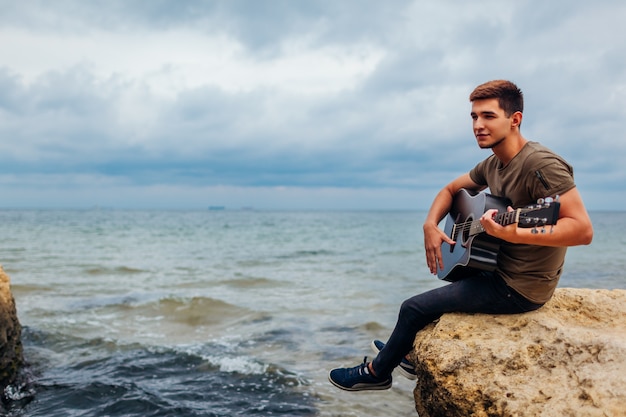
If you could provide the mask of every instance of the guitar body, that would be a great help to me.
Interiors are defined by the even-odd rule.
[[[498,197],[485,193],[471,193],[463,188],[455,195],[451,211],[447,216],[444,231],[447,235],[456,241],[456,245],[450,245],[444,242],[441,249],[444,269],[437,271],[440,279],[453,282],[464,278],[473,272],[494,270],[497,265],[497,256],[500,245],[499,239],[494,238],[485,233],[470,235],[469,231],[460,231],[457,236],[453,238],[453,229],[456,224],[478,220],[488,209],[496,209],[500,212],[506,212],[507,208],[511,203],[508,199]]]

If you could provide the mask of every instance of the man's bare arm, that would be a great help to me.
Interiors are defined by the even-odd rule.
[[[559,197],[560,205],[559,216],[556,225],[547,233],[532,233],[532,229],[518,228],[515,224],[504,227],[492,220],[496,210],[489,210],[482,216],[480,220],[487,233],[493,236],[512,243],[548,246],[568,246],[585,245],[591,243],[593,236],[593,229],[592,224],[579,192],[574,187]]]
[[[445,186],[437,195],[432,203],[423,226],[424,236],[424,242],[427,265],[431,273],[436,274],[438,269],[443,269],[443,262],[441,252],[441,248],[443,241],[453,245],[455,242],[447,236],[438,226],[439,222],[444,218],[451,208],[454,196],[460,189],[464,188],[479,191],[485,189],[473,181],[468,174],[464,174],[454,180]]]

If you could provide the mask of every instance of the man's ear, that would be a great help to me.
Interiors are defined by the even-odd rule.
[[[513,113],[511,117],[511,126],[514,127],[519,127],[521,124],[523,117],[523,116],[522,112],[518,111],[514,113]]]

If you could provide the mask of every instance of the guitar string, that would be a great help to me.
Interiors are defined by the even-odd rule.
[[[475,227],[479,225],[479,220],[475,219],[473,220],[467,221],[454,224],[453,229],[452,237],[456,238],[461,232],[465,232],[470,230],[473,226]],[[496,222],[500,224],[506,220],[513,220],[517,214],[522,214],[538,210],[538,208],[526,208],[524,209],[518,209],[512,212],[503,213],[496,216]],[[543,226],[548,225],[546,224],[540,223],[536,226]],[[539,208],[545,208],[544,206]],[[513,222],[508,224],[515,223]]]

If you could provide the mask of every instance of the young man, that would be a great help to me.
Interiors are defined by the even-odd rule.
[[[415,378],[413,365],[404,358],[412,349],[416,333],[443,314],[449,312],[504,314],[522,313],[538,309],[551,298],[560,277],[567,246],[590,244],[593,234],[592,225],[580,195],[574,184],[572,167],[562,158],[536,142],[527,141],[520,133],[523,108],[523,95],[516,85],[508,81],[496,80],[477,86],[470,96],[473,131],[480,148],[492,150],[492,155],[475,166],[472,170],[448,183],[435,197],[423,226],[426,261],[431,274],[445,267],[442,260],[442,243],[455,244],[437,225],[451,209],[454,195],[462,189],[479,192],[489,187],[490,194],[507,198],[512,202],[511,207],[519,208],[535,203],[540,198],[559,195],[560,209],[557,223],[549,233],[539,233],[531,228],[521,228],[514,224],[503,226],[494,220],[497,210],[487,210],[480,218],[480,223],[487,234],[502,241],[497,257],[497,266],[494,272],[468,272],[463,279],[408,299],[402,304],[396,325],[387,343],[375,340],[372,345],[378,354],[372,362],[366,362],[352,368],[336,368],[329,373],[329,380],[337,387],[351,391],[389,389],[392,384],[392,372],[397,366],[406,377]]]

